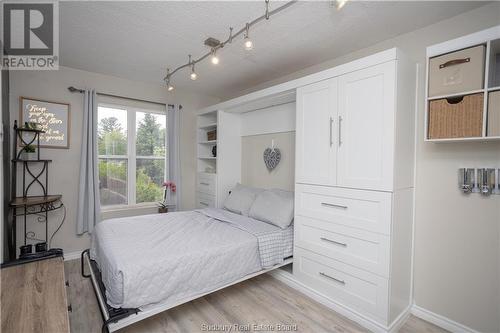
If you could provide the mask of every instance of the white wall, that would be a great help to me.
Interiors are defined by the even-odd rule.
[[[195,111],[202,107],[218,102],[216,98],[180,92],[167,93],[165,86],[148,84],[69,68],[62,67],[57,71],[13,71],[10,78],[11,116],[12,122],[19,117],[19,96],[71,103],[71,126],[70,149],[45,149],[41,151],[42,156],[54,160],[49,168],[49,192],[62,194],[64,203],[67,208],[67,218],[66,222],[55,238],[52,245],[56,247],[62,247],[66,253],[82,250],[89,247],[89,239],[87,235],[77,237],[75,223],[77,204],[78,182],[80,159],[80,146],[82,131],[82,110],[83,98],[82,94],[69,92],[66,87],[73,86],[80,88],[94,88],[98,91],[164,103],[177,103],[182,104],[180,149],[182,173],[183,177],[182,188],[182,204],[181,209],[192,209],[195,205],[194,191],[195,157]],[[61,215],[60,211],[52,215],[55,217],[50,223],[49,235],[56,227]],[[103,214],[105,218],[113,216],[123,216],[131,213],[122,211]],[[154,212],[155,209],[145,209],[134,212],[137,214]],[[23,237],[19,229],[19,238]]]
[[[500,143],[467,143],[433,144],[423,142],[424,92],[425,77],[423,69],[418,76],[418,96],[416,210],[414,297],[417,305],[481,332],[500,332],[500,241],[500,196],[485,198],[478,195],[465,196],[457,189],[457,167],[500,167]],[[488,28],[500,24],[500,3],[496,2],[416,31],[405,34],[333,60],[319,64],[252,88],[242,94],[254,91],[338,65],[395,46],[400,48],[425,68],[425,48],[430,45]]]

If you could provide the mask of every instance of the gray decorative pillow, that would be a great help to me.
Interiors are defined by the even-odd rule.
[[[255,200],[256,196],[264,190],[242,185],[238,183],[231,191],[231,192],[224,202],[224,208],[234,213],[240,214],[246,216],[248,216],[249,209]]]
[[[285,230],[292,222],[294,217],[294,196],[293,192],[282,190],[273,189],[264,191],[258,194],[249,211],[249,217],[275,225]]]

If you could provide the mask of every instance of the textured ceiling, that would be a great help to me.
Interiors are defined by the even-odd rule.
[[[245,52],[240,38],[220,51],[220,65],[214,66],[208,61],[197,65],[198,81],[189,81],[189,72],[185,70],[175,75],[172,81],[176,88],[221,97],[235,95],[242,90],[350,52],[459,14],[481,6],[484,2],[444,1],[440,2],[420,1],[413,2],[351,1],[339,12],[328,2],[311,1],[298,3],[251,29],[250,34],[254,44],[254,50]],[[60,3],[60,49],[61,65],[151,83],[161,83],[168,67],[173,68],[187,61],[187,53],[197,57],[208,50],[202,43],[209,35],[222,40],[227,38],[229,25],[238,28],[264,13],[264,1],[227,1],[223,2],[201,1],[168,2],[164,1],[105,1],[87,2],[74,1]],[[284,2],[271,1],[271,8],[276,8]]]

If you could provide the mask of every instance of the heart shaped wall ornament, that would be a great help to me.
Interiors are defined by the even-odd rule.
[[[281,154],[280,150],[276,148],[272,149],[270,148],[266,148],[263,154],[264,161],[266,166],[269,171],[273,170],[279,163],[281,159]]]

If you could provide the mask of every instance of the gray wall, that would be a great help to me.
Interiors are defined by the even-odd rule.
[[[400,48],[418,62],[422,69],[418,77],[418,126],[416,200],[416,213],[414,295],[417,305],[482,332],[500,332],[500,242],[500,195],[485,198],[477,195],[465,196],[457,190],[457,167],[500,166],[500,142],[490,143],[467,143],[433,144],[423,142],[424,120],[425,53],[427,46],[488,28],[500,24],[500,3],[495,2],[474,10],[416,31],[408,33],[347,55],[297,72],[252,88],[254,91],[341,64],[395,46]]]
[[[295,132],[278,133],[257,135],[242,137],[242,184],[260,188],[278,188],[293,191],[295,180]],[[281,161],[275,169],[269,171],[265,165],[263,158],[263,153],[266,148],[270,148],[273,139],[276,147],[280,149],[281,157]]]
[[[195,190],[194,178],[195,170],[195,111],[202,107],[218,102],[218,99],[194,94],[184,93],[178,90],[168,94],[164,86],[148,84],[69,68],[62,67],[57,71],[21,71],[11,72],[10,106],[12,123],[19,115],[19,96],[71,103],[71,124],[70,149],[45,149],[41,151],[42,156],[54,160],[49,170],[49,187],[51,192],[62,194],[64,203],[67,208],[67,220],[53,241],[53,246],[62,247],[66,253],[83,250],[89,246],[89,239],[88,235],[76,236],[76,228],[75,224],[77,201],[78,180],[80,160],[80,146],[82,131],[82,110],[83,98],[81,94],[71,93],[67,90],[67,86],[75,86],[81,88],[94,88],[98,91],[165,103],[177,103],[182,104],[180,149],[183,180],[182,187],[182,209],[192,209],[195,204],[194,194]],[[157,209],[150,208],[138,210],[134,212],[129,211],[109,212],[103,214],[106,218],[125,215],[151,213]],[[50,224],[49,234],[56,228],[62,212],[53,214],[54,218]],[[37,226],[36,230],[41,231],[42,224],[31,223]],[[20,229],[18,235],[22,237]]]

